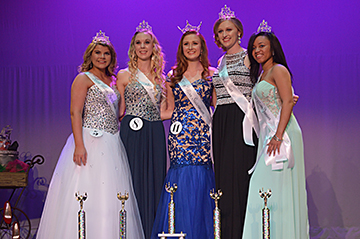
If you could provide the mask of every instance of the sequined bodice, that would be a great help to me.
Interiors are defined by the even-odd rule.
[[[177,121],[182,124],[182,131],[178,134],[169,133],[169,145],[170,167],[178,167],[190,165],[205,165],[211,168],[210,149],[210,136],[209,127],[202,118],[178,84],[176,84],[172,91],[174,95],[175,105],[174,111],[171,120],[171,124]],[[209,109],[213,87],[212,82],[206,80],[200,79],[193,82],[192,85],[198,94],[203,100],[206,107]]]
[[[269,83],[265,81],[259,81],[261,82],[257,83],[255,87],[254,86],[253,94],[256,94],[260,99],[269,109],[273,114],[276,118],[282,106],[282,102],[280,96],[276,87]]]
[[[144,87],[137,81],[132,81],[127,84],[124,94],[126,109],[126,115],[130,115],[137,116],[150,121],[157,121],[161,120],[160,114]],[[156,92],[161,92],[161,86],[156,84]],[[160,104],[159,100],[156,104]],[[157,98],[159,97],[154,97]]]
[[[93,85],[88,89],[84,104],[83,115],[83,127],[102,130],[106,132],[114,134],[118,132],[119,128],[119,122],[117,117],[106,100],[105,96],[102,92],[96,85]],[[117,111],[118,102],[120,98],[120,95],[115,86],[112,87],[117,96],[117,99],[114,105]]]
[[[243,93],[246,98],[250,101],[251,99],[251,92],[253,87],[253,83],[251,82],[250,75],[250,70],[244,65],[244,60],[247,54],[247,50],[241,52],[229,55],[225,54],[226,65],[228,73],[230,79],[239,90],[239,91]],[[217,105],[221,105],[235,103],[234,101],[228,93],[222,82],[222,78],[220,78],[218,73],[216,72],[213,77],[213,82],[217,97]]]

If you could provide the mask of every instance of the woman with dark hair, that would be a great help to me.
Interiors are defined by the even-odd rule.
[[[251,95],[255,105],[260,127],[257,160],[253,168],[254,172],[250,181],[248,201],[244,226],[243,238],[260,238],[262,233],[262,212],[263,202],[259,198],[259,189],[271,190],[272,194],[266,205],[270,210],[270,229],[271,237],[278,238],[291,238],[298,239],[309,238],[308,231],[307,201],[305,179],[303,143],[301,130],[292,111],[294,104],[293,100],[292,77],[283,52],[280,42],[264,20],[256,33],[251,36],[248,46],[251,51],[249,57],[251,64],[251,80],[258,80]],[[259,77],[260,64],[262,71]]]
[[[137,199],[144,229],[146,238],[150,237],[157,206],[159,201],[166,172],[166,149],[165,134],[160,112],[165,98],[163,94],[164,80],[163,70],[165,64],[162,49],[157,39],[148,23],[144,21],[138,25],[135,33],[132,38],[128,52],[129,59],[128,68],[119,71],[117,75],[117,86],[120,93],[124,100],[121,102],[120,113],[121,119],[120,134],[125,146],[127,152],[134,185],[135,195]]]
[[[119,238],[119,211],[122,205],[117,198],[117,193],[127,193],[134,195],[130,171],[126,152],[119,135],[119,123],[118,119],[120,95],[116,88],[114,71],[117,65],[115,49],[104,32],[99,31],[87,48],[83,56],[84,60],[79,69],[80,73],[74,79],[71,90],[71,103],[70,108],[72,128],[73,132],[68,139],[62,151],[51,181],[37,234],[37,238],[75,239],[79,236],[77,214],[80,208],[79,202],[75,199],[75,192],[87,196],[84,206],[86,214],[86,234],[88,238]],[[127,237],[133,239],[144,238],[137,202],[135,196],[130,196],[126,203],[127,217]]]
[[[213,81],[216,94],[216,109],[213,116],[213,150],[216,188],[222,190],[223,194],[219,202],[219,206],[221,210],[221,226],[222,238],[241,238],[245,213],[250,176],[247,172],[255,162],[256,152],[255,146],[257,138],[252,129],[257,127],[252,123],[257,121],[253,109],[250,104],[251,98],[251,92],[255,82],[250,79],[249,61],[247,54],[247,50],[241,47],[240,43],[243,33],[243,26],[239,19],[236,18],[234,13],[226,5],[222,9],[219,15],[219,19],[215,22],[213,31],[216,44],[226,52],[220,59],[218,68],[219,72],[214,74]]]
[[[163,115],[164,119],[171,118],[171,124],[168,139],[170,162],[170,167],[167,174],[155,220],[151,239],[159,238],[157,233],[168,232],[168,204],[170,200],[170,194],[165,189],[165,185],[177,185],[177,189],[174,194],[175,210],[175,232],[185,232],[188,239],[208,239],[213,238],[213,216],[214,202],[209,195],[210,191],[215,186],[214,175],[212,168],[210,138],[211,118],[209,110],[213,89],[211,77],[215,69],[210,67],[208,59],[208,51],[204,37],[199,32],[199,27],[192,26],[187,23],[186,27],[182,30],[183,34],[180,41],[177,53],[177,62],[168,75],[170,79],[166,82],[167,94],[167,110]]]

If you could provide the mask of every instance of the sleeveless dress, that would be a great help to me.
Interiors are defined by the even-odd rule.
[[[309,238],[308,231],[307,197],[305,181],[304,158],[303,143],[301,130],[295,117],[292,113],[289,122],[286,128],[286,131],[291,141],[295,164],[294,168],[288,168],[288,161],[285,161],[282,170],[273,170],[271,165],[266,166],[264,156],[260,157],[250,181],[249,193],[244,230],[243,238],[262,238],[262,209],[264,206],[264,200],[259,197],[259,189],[267,190],[271,188],[272,194],[268,201],[267,205],[270,210],[270,234],[271,238],[281,238],[304,239]],[[282,103],[277,88],[271,84],[265,81],[261,81],[254,87],[253,94],[256,94],[272,113],[276,118],[283,104]],[[263,147],[267,144],[259,140],[258,154],[262,151]],[[273,135],[263,135],[260,133],[259,139],[271,137]]]
[[[168,140],[170,161],[170,166],[164,184],[151,238],[153,239],[158,238],[158,233],[164,232],[168,234],[168,204],[170,201],[170,193],[166,192],[165,185],[169,182],[171,186],[176,183],[178,188],[174,194],[175,210],[175,233],[186,232],[186,239],[209,239],[214,237],[213,226],[213,211],[215,207],[213,199],[210,196],[210,190],[214,189],[215,184],[210,153],[210,134],[209,127],[204,121],[177,83],[173,89],[175,106],[171,120],[171,124],[177,121],[181,123],[182,127],[182,131],[178,134],[173,134],[169,132]],[[200,79],[193,82],[192,85],[203,100],[204,103],[208,109],[210,105],[210,99],[213,87],[211,81]]]
[[[219,207],[221,211],[221,230],[222,238],[228,239],[237,238],[241,238],[245,214],[247,199],[249,182],[251,175],[248,174],[248,170],[253,166],[256,156],[256,147],[246,145],[243,139],[243,127],[242,123],[245,115],[228,93],[219,74],[215,73],[213,77],[213,82],[217,97],[216,109],[213,118],[213,149],[216,189],[221,189],[223,193],[219,202]],[[250,70],[244,65],[244,60],[247,54],[246,50],[238,53],[230,55],[225,54],[226,66],[230,79],[239,90],[250,102],[253,85],[250,79]],[[254,143],[257,144],[257,136],[253,134]]]
[[[150,237],[156,212],[163,186],[163,182],[166,174],[166,145],[164,128],[159,112],[142,84],[137,81],[133,81],[128,83],[125,89],[124,95],[126,107],[126,113],[121,122],[120,129],[121,138],[124,143],[128,157],[133,180],[135,193],[137,198],[143,226],[146,238]],[[135,118],[140,118],[143,123],[142,129],[137,130],[131,129],[130,122]],[[157,85],[157,92],[161,92],[161,87]],[[160,105],[160,100],[156,103]]]
[[[42,239],[48,238],[57,239],[78,239],[78,212],[81,206],[74,196],[77,191],[81,194],[87,193],[87,198],[83,205],[86,215],[86,238],[90,239],[107,238],[119,238],[119,212],[121,208],[121,203],[116,196],[119,191],[122,195],[129,191],[129,197],[124,207],[127,212],[127,238],[135,239],[144,238],[139,212],[133,189],[130,171],[124,146],[119,137],[118,118],[111,108],[104,94],[96,85],[92,85],[87,92],[83,112],[83,139],[87,154],[87,165],[78,166],[73,161],[73,155],[75,146],[73,134],[70,135],[63,149],[52,177],[37,234],[37,238]],[[115,98],[114,107],[117,108],[120,95],[114,86],[112,91]],[[99,137],[95,137],[90,134],[95,129],[103,134]],[[107,86],[108,90],[112,90]]]

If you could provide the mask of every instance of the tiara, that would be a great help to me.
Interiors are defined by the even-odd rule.
[[[136,32],[140,32],[147,31],[152,32],[152,28],[148,23],[147,21],[146,23],[144,19],[142,22],[140,22],[138,27],[136,27]]]
[[[232,12],[230,9],[231,8],[226,7],[228,6],[226,4],[221,10],[221,12],[219,14],[219,19],[227,20],[231,18],[235,18],[236,17],[233,10]]]
[[[194,26],[189,24],[188,20],[186,20],[186,25],[182,30],[178,25],[178,29],[184,34],[189,31],[194,31],[198,33],[199,33],[200,28],[202,24],[202,22],[199,22],[201,23],[197,26]]]
[[[257,30],[256,34],[261,33],[259,32],[264,32],[271,33],[271,28],[265,20],[263,20],[260,24]]]
[[[108,45],[110,44],[110,42],[109,37],[105,35],[105,33],[100,30],[98,33],[97,32],[95,37],[93,37],[92,43],[104,43]]]

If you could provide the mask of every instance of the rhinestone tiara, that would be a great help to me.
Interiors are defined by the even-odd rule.
[[[263,20],[260,24],[257,30],[256,34],[261,33],[259,32],[264,32],[271,33],[271,28],[265,20]]]
[[[178,29],[184,34],[189,31],[194,31],[198,33],[199,33],[200,28],[202,24],[202,22],[199,22],[201,23],[197,26],[194,26],[190,24],[189,23],[187,19],[186,21],[186,25],[182,30],[178,25]]]
[[[105,32],[102,32],[101,29],[98,33],[97,32],[95,37],[93,37],[92,43],[103,43],[109,45],[110,43],[109,37],[105,35]]]
[[[136,32],[138,32],[147,31],[152,32],[152,27],[144,20],[141,22],[140,22],[138,27],[136,27]]]
[[[227,20],[231,18],[236,18],[234,11],[231,11],[229,7],[228,8],[226,4],[221,10],[221,12],[219,14],[219,19]]]

